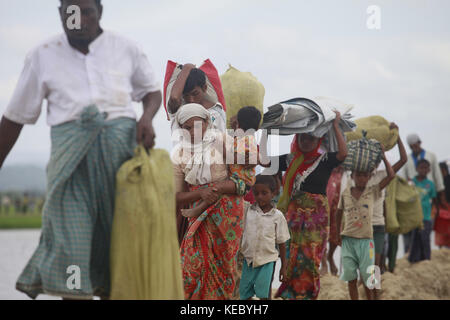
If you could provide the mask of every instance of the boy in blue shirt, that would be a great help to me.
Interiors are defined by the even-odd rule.
[[[430,236],[432,229],[432,218],[431,220],[432,202],[437,202],[437,194],[435,186],[433,182],[426,177],[430,171],[430,164],[428,160],[424,159],[418,161],[417,166],[417,176],[412,179],[420,193],[423,213],[423,229],[413,229],[410,253],[408,259],[411,263],[426,260],[431,260],[431,241]]]

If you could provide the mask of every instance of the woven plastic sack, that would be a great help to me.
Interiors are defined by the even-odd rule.
[[[180,257],[175,218],[175,194],[172,164],[168,153],[164,150],[152,149],[149,156],[143,147],[139,146],[135,151],[135,156],[123,164],[117,174],[115,212],[112,230],[111,247],[111,299],[156,300],[179,300],[184,298]]]
[[[421,228],[423,225],[423,216],[420,195],[416,187],[409,185],[406,180],[398,176],[388,185],[386,191],[386,197],[385,201],[386,205],[386,229],[388,233],[399,234],[405,234],[417,228]]]
[[[347,141],[359,140],[363,137],[362,132],[366,130],[368,139],[374,139],[382,143],[386,151],[391,150],[397,143],[399,135],[398,129],[389,129],[390,123],[386,119],[380,116],[370,116],[368,117],[362,118],[355,120],[357,127],[354,132],[346,132]]]
[[[381,146],[379,142],[373,139],[367,139],[363,131],[363,137],[358,140],[354,140],[347,143],[348,153],[343,165],[346,170],[356,171],[363,172],[370,172],[376,169],[380,163],[382,158],[382,151]]]
[[[249,72],[242,72],[230,65],[228,69],[221,77],[221,81],[224,95],[227,107],[226,113],[227,117],[227,127],[230,128],[230,118],[236,115],[241,108],[248,106],[254,106],[261,112],[261,116],[264,114],[263,107],[265,92],[264,86]]]
[[[214,103],[220,102],[226,112],[226,106],[221,83],[219,75],[217,70],[211,61],[208,59],[198,68],[205,73],[206,77],[206,81],[207,89],[206,93],[208,100]],[[167,104],[169,100],[173,86],[179,75],[182,69],[182,65],[175,62],[169,60],[166,67],[166,71],[165,76],[163,90],[164,90],[163,97],[163,102],[167,115],[167,119],[169,119]],[[183,100],[182,105],[186,103]]]

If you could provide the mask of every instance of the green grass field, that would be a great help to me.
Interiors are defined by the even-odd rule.
[[[0,229],[30,229],[41,228],[41,223],[42,219],[41,215],[35,214],[22,215],[18,214],[12,215],[0,215]]]

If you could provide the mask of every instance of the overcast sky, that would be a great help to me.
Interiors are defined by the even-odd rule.
[[[403,138],[414,131],[420,135],[425,149],[435,152],[440,160],[450,157],[450,23],[448,17],[450,2],[431,0],[380,1],[348,0],[344,1],[254,0],[191,0],[187,1],[175,0],[103,0],[104,10],[102,28],[115,31],[138,42],[146,52],[162,84],[167,59],[183,63],[192,62],[198,65],[209,57],[222,75],[229,63],[242,71],[250,71],[262,82],[266,89],[265,106],[295,97],[325,96],[335,98],[355,106],[352,112],[356,117],[380,115],[398,124]],[[62,32],[57,9],[59,0],[0,0],[0,115],[4,111],[12,95],[28,51],[49,37]],[[49,159],[50,141],[44,102],[40,119],[36,125],[25,127],[17,143],[4,165],[33,164],[43,167]],[[162,106],[153,123],[158,136],[156,146],[170,150],[170,130]],[[368,5],[378,5],[381,10],[381,30],[367,29]],[[283,138],[279,152],[287,153],[290,138]],[[140,115],[141,106],[135,105]]]

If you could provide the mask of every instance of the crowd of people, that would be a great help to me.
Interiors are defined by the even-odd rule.
[[[337,139],[338,151],[329,153],[323,146],[323,138],[304,133],[294,135],[289,153],[272,158],[269,163],[262,161],[254,134],[259,128],[263,116],[255,107],[243,105],[232,121],[232,128],[245,134],[231,138],[227,132],[225,107],[208,99],[205,73],[191,64],[185,64],[171,90],[167,103],[172,132],[181,130],[186,134],[173,148],[172,156],[176,192],[177,222],[185,299],[234,299],[238,290],[240,299],[270,299],[276,261],[281,258],[280,281],[275,297],[294,300],[316,299],[320,291],[320,276],[330,268],[332,274],[339,273],[332,257],[336,247],[341,246],[343,268],[340,278],[348,283],[350,298],[358,300],[358,277],[362,280],[368,299],[377,298],[377,293],[369,283],[376,266],[384,267],[385,243],[394,251],[396,238],[386,241],[384,201],[386,188],[402,167],[405,178],[421,190],[424,226],[403,236],[411,263],[430,258],[432,220],[448,205],[448,169],[443,165],[444,179],[434,154],[423,149],[418,135],[407,136],[412,153],[408,156],[400,138],[398,142],[400,160],[392,166],[382,153],[385,170],[374,172],[344,171],[342,165],[348,154],[346,139],[339,126],[341,115],[336,111],[331,127]],[[67,7],[72,4],[80,5],[85,25],[81,30],[71,30],[63,23],[65,33],[47,41],[28,55],[16,89],[0,123],[0,167],[17,139],[23,126],[37,122],[44,98],[48,103],[47,122],[51,126],[52,152],[48,170],[48,186],[43,215],[42,235],[38,247],[17,281],[16,288],[33,298],[42,293],[73,299],[83,299],[97,296],[108,299],[111,286],[109,272],[111,228],[114,209],[115,174],[123,163],[132,157],[137,143],[151,150],[155,137],[152,121],[161,104],[162,96],[154,72],[145,55],[134,43],[100,27],[102,9],[101,0],[62,0],[60,11],[63,22],[67,16]],[[67,267],[71,265],[81,266],[82,286],[75,291],[66,286]],[[280,164],[276,175],[256,174],[257,166],[270,167],[272,160]],[[142,102],[145,112],[136,124],[132,101]],[[438,246],[449,246],[449,234],[436,234]],[[437,211],[432,215],[432,198]],[[239,155],[244,155],[244,161],[237,161]],[[230,163],[229,150],[234,150]],[[151,261],[141,267],[151,267]]]
[[[15,214],[37,214],[41,213],[43,207],[44,201],[44,196],[38,193],[18,192],[9,192],[5,193],[0,193],[0,214],[6,215]]]

